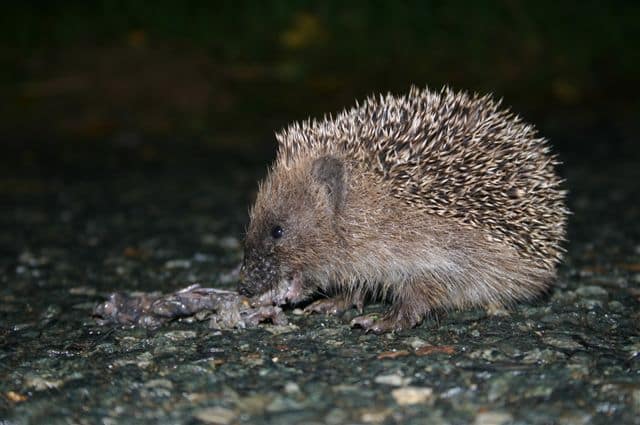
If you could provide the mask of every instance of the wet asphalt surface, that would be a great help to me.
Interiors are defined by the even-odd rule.
[[[554,289],[544,299],[517,306],[507,313],[478,310],[449,313],[400,334],[372,335],[347,326],[352,312],[341,318],[286,312],[290,325],[223,331],[211,330],[206,319],[198,316],[165,324],[158,330],[98,325],[91,316],[92,309],[112,291],[173,291],[193,283],[228,289],[235,288],[234,269],[242,259],[241,241],[247,208],[256,180],[267,164],[252,165],[230,162],[218,167],[179,164],[98,172],[67,172],[50,175],[29,172],[5,174],[0,184],[0,424],[61,423],[363,424],[368,423],[535,424],[640,423],[640,180],[640,165],[632,158],[598,162],[564,159],[572,211],[567,258]],[[381,311],[381,306],[369,306],[367,311]]]

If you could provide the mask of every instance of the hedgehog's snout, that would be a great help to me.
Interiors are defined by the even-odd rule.
[[[240,281],[238,287],[238,292],[243,296],[252,297],[266,292],[273,287],[278,275],[276,265],[272,258],[257,255],[247,249],[240,272]]]

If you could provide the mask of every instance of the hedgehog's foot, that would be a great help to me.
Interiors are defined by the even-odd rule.
[[[328,315],[340,315],[355,306],[359,312],[362,312],[364,303],[363,300],[353,300],[340,295],[329,298],[323,298],[315,301],[304,308],[304,313],[316,313]]]
[[[418,324],[420,320],[416,318],[412,319],[408,316],[391,311],[381,317],[375,313],[355,317],[349,324],[353,327],[360,327],[365,330],[366,333],[371,332],[377,334],[400,331],[412,328]]]

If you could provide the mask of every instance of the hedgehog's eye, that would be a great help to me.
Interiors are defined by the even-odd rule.
[[[282,237],[284,232],[284,231],[281,226],[277,225],[273,227],[271,231],[271,235],[274,239],[278,239]]]

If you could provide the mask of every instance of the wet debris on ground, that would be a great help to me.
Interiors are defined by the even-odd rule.
[[[248,298],[240,295],[234,291],[211,288],[203,288],[197,283],[175,292],[165,295],[157,293],[138,293],[128,294],[119,292],[110,294],[108,300],[96,306],[92,312],[99,325],[117,324],[124,325],[134,325],[155,330],[168,321],[193,316],[197,316],[200,320],[209,319],[209,326],[214,329],[226,329],[255,327],[259,324],[268,321],[275,325],[282,326],[288,325],[287,318],[280,307],[267,305],[263,306],[253,306]]]

